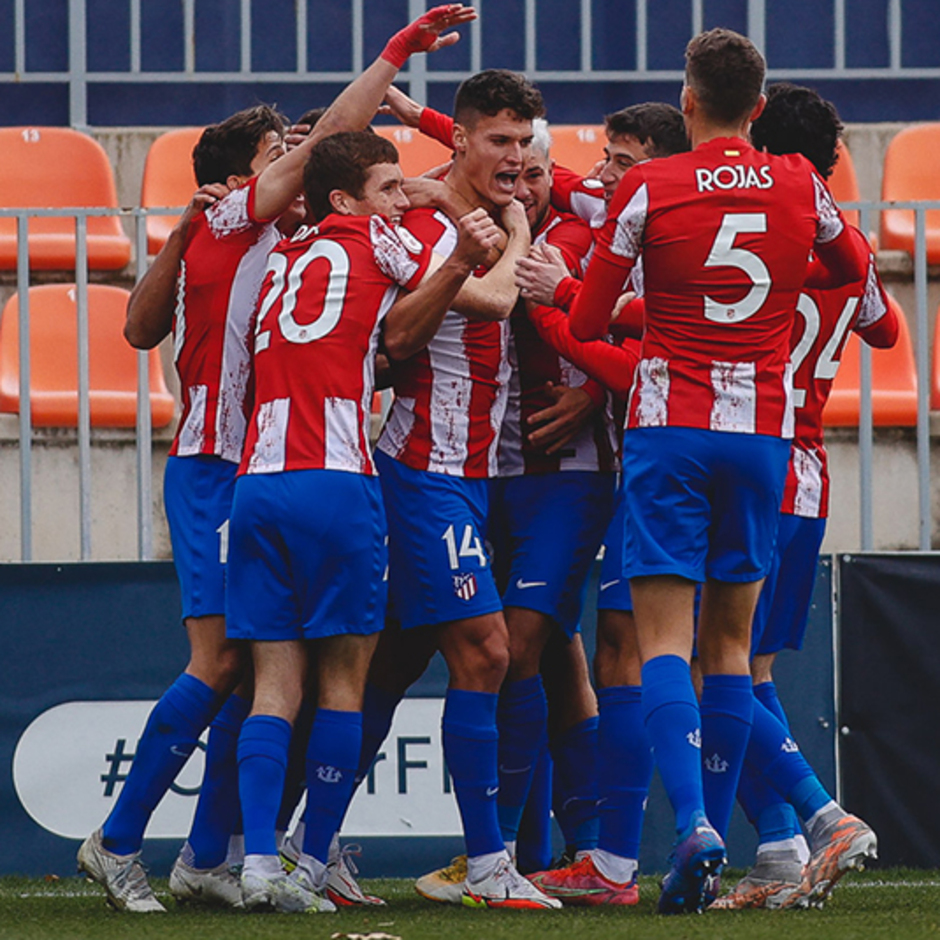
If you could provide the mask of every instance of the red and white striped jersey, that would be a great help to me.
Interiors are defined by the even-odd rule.
[[[607,223],[598,233],[593,261],[571,313],[572,330],[577,336],[593,335],[605,325],[626,269],[643,253],[646,317],[641,356],[630,401],[628,427],[679,426],[740,433],[756,433],[788,438],[794,434],[789,338],[810,252],[814,246],[841,267],[847,278],[863,271],[845,244],[843,219],[823,181],[801,155],[776,156],[758,152],[740,138],[721,138],[704,143],[691,152],[639,164],[625,174],[612,201]]]
[[[281,238],[274,223],[256,218],[254,210],[255,178],[203,212],[193,220],[178,276],[176,304],[173,321],[174,355],[181,386],[182,415],[170,453],[177,456],[214,455],[235,463],[241,459],[247,419],[246,396],[250,372],[249,333],[269,253]]]
[[[573,214],[593,228],[600,228],[607,221],[607,204],[605,198],[603,185],[599,180],[586,178],[565,167],[556,164],[553,169],[553,179],[551,193],[552,205],[559,211]]]
[[[307,469],[330,469],[371,475],[375,473],[368,438],[376,353],[382,321],[402,287],[413,291],[426,273],[431,256],[430,250],[402,228],[395,228],[382,217],[330,215],[317,226],[302,226],[291,239],[282,241],[270,255],[258,312],[254,348],[254,405],[239,473],[252,474]]]
[[[546,389],[546,383],[580,388],[590,381],[588,376],[543,340],[527,314],[525,302],[520,300],[510,319],[510,336],[509,359],[512,370],[506,412],[500,434],[498,475],[503,477],[571,470],[586,471],[613,471],[619,468],[617,457],[618,447],[610,396],[599,389],[604,399],[603,406],[571,442],[560,452],[548,454],[528,443],[528,434],[535,428],[528,423],[529,417],[555,403]],[[587,225],[573,215],[564,215],[550,208],[532,243],[546,242],[560,248],[570,270],[583,274],[583,265],[593,242],[591,232]]]
[[[862,280],[837,289],[805,290],[799,297],[793,332],[791,360],[794,375],[795,431],[781,512],[805,517],[822,518],[828,516],[829,484],[827,457],[823,442],[823,410],[839,365],[842,353],[851,330],[872,345],[881,347],[892,346],[897,337],[898,323],[884,293],[867,240],[857,229],[849,228],[853,243],[867,269],[867,276]]]
[[[508,322],[473,320],[451,309],[428,346],[408,360],[392,364],[395,400],[377,447],[385,453],[414,469],[470,478],[487,478],[497,475],[497,435],[505,413],[509,376],[508,347]],[[448,257],[456,247],[457,228],[443,212],[431,209],[412,209],[404,217],[409,230],[442,257]]]

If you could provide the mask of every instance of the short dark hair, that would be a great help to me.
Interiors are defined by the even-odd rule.
[[[763,56],[749,39],[731,30],[716,28],[693,37],[686,49],[686,80],[707,115],[714,120],[728,124],[746,118],[758,102],[762,89],[766,68]]]
[[[317,221],[321,220],[333,210],[328,195],[334,190],[342,190],[357,199],[362,198],[369,168],[380,163],[398,164],[399,160],[398,151],[392,143],[379,135],[363,131],[339,133],[326,137],[313,146],[304,169],[304,189],[308,207]]]
[[[770,85],[767,90],[767,104],[759,117],[751,124],[751,141],[756,148],[774,154],[800,153],[808,159],[824,179],[830,176],[838,159],[838,142],[844,129],[834,105],[820,96],[815,90],[786,82]]]
[[[200,186],[210,183],[225,183],[230,175],[248,176],[252,174],[251,164],[257,154],[259,145],[270,131],[275,131],[283,138],[287,121],[275,108],[264,103],[251,108],[239,111],[220,123],[208,127],[204,130],[192,152],[194,170],[197,182]]]
[[[531,120],[545,115],[544,102],[540,91],[524,75],[505,69],[491,69],[477,73],[461,83],[456,93],[453,112],[455,122],[471,129],[480,115],[494,116],[504,109],[512,110],[521,120]]]
[[[638,140],[650,158],[659,158],[687,151],[690,147],[682,114],[678,109],[671,105],[659,102],[647,102],[630,106],[605,117],[605,128],[609,137],[632,136]]]

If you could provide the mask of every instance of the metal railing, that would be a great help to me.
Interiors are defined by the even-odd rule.
[[[311,65],[308,44],[310,0],[299,0],[295,5],[295,68],[278,71],[252,71],[252,52],[268,39],[252,32],[252,0],[239,0],[239,68],[215,71],[197,68],[196,0],[182,0],[181,69],[147,69],[143,64],[144,28],[140,0],[129,0],[129,64],[127,69],[88,70],[87,32],[114,28],[110,18],[90,22],[86,0],[68,0],[68,65],[62,70],[32,70],[28,69],[27,0],[14,0],[13,71],[0,73],[0,83],[68,83],[70,124],[75,127],[88,126],[88,85],[191,82],[333,84],[350,81],[363,70],[366,46],[363,0],[349,0],[351,50],[348,69],[319,70]],[[662,82],[682,80],[682,68],[651,68],[651,22],[656,10],[652,0],[636,0],[632,25],[634,68],[595,69],[596,54],[593,24],[597,12],[603,9],[603,0],[578,0],[581,27],[577,39],[578,69],[541,68],[538,52],[540,35],[556,27],[549,16],[540,18],[538,0],[525,0],[523,26],[524,70],[531,79],[540,83]],[[940,79],[940,68],[904,65],[904,0],[888,0],[886,18],[870,24],[871,30],[884,31],[888,62],[881,66],[848,66],[847,0],[833,0],[831,62],[823,67],[800,67],[799,63],[770,63],[769,80]],[[483,21],[500,8],[492,4],[480,9],[480,18],[465,31],[469,50],[469,70],[429,70],[425,56],[415,56],[400,77],[417,101],[426,102],[428,84],[458,82],[479,69],[483,58]],[[747,0],[747,33],[759,48],[765,49],[768,26],[768,0]],[[706,25],[704,0],[689,0],[688,34],[689,38]],[[408,0],[409,15],[414,18],[427,8],[426,0]]]
[[[126,209],[72,208],[67,209],[0,209],[0,217],[17,219],[17,254],[16,287],[19,299],[19,397],[18,434],[20,482],[20,557],[23,562],[33,560],[33,478],[32,455],[33,430],[30,403],[30,336],[28,235],[30,218],[74,217],[76,237],[76,296],[78,376],[77,429],[78,454],[80,559],[92,558],[91,463],[91,428],[89,386],[89,367],[87,218],[112,215],[132,218],[136,258],[147,259],[147,216],[178,214],[182,209]],[[870,231],[875,212],[887,208],[913,210],[915,219],[913,339],[916,352],[918,411],[916,430],[918,525],[918,549],[931,549],[930,391],[931,386],[926,231],[926,211],[940,209],[939,202],[845,202],[844,209],[859,209],[862,231]],[[137,357],[138,379],[136,431],[137,555],[142,561],[154,558],[153,491],[152,470],[153,460],[148,353],[140,352]],[[873,478],[874,436],[871,393],[872,381],[870,349],[861,343],[859,444],[860,520],[858,547],[862,550],[874,549],[874,489]],[[137,266],[138,281],[146,269],[146,262]]]

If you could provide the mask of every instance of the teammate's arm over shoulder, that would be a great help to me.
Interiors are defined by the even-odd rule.
[[[216,203],[229,193],[228,187],[220,183],[211,183],[202,186],[197,190],[153,262],[132,291],[128,301],[124,335],[130,345],[139,349],[149,349],[158,345],[171,331],[177,291],[177,281],[181,264],[189,239],[190,228],[195,218],[208,207]]]

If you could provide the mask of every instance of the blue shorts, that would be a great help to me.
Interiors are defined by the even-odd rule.
[[[387,533],[379,483],[375,477],[340,471],[315,469],[239,476],[232,510],[227,601],[227,635],[232,638],[265,641],[312,639],[347,634],[368,635],[383,629],[387,594]]]
[[[597,599],[597,609],[632,612],[633,608],[628,578],[624,574],[625,552],[625,498],[622,478],[616,492],[614,511],[604,538],[604,555],[602,560]]]
[[[490,514],[487,536],[494,549],[498,583],[502,589],[503,605],[535,610],[553,618],[570,638],[577,632],[587,579],[613,508],[615,474],[586,471],[566,471],[554,473],[526,475],[490,481]]]
[[[815,585],[818,557],[826,526],[826,519],[800,517],[789,514],[780,514],[777,543],[771,570],[763,587],[754,616],[752,635],[752,655],[774,654],[785,648],[797,650],[802,648],[810,606]]]
[[[169,526],[174,562],[181,591],[183,619],[225,614],[225,578],[229,523],[238,464],[210,455],[186,457],[170,456],[167,460],[164,479],[164,503]]]
[[[502,607],[493,572],[484,545],[488,504],[488,480],[469,479],[413,469],[381,452],[376,452],[375,458],[379,473],[388,521],[389,539],[389,605],[404,629],[465,619],[500,611]]]
[[[768,436],[675,427],[630,429],[624,436],[623,465],[625,495],[626,573],[629,578],[654,575],[674,575],[700,582],[708,578],[730,583],[753,582],[766,576],[771,566],[791,442]]]

